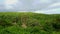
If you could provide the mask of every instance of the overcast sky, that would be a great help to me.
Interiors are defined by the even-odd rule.
[[[32,11],[37,13],[41,13],[39,12],[44,13],[59,13],[60,15],[60,0],[0,0],[0,10],[5,10],[10,11],[14,10],[12,11]]]

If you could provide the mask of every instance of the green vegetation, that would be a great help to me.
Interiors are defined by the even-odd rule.
[[[33,13],[29,12],[25,13],[11,12],[0,12],[0,34],[60,34],[60,14],[41,14]]]

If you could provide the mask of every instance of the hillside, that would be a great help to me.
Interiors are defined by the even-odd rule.
[[[40,14],[28,12],[24,13],[26,12],[20,12],[22,13],[16,12],[0,12],[0,34],[60,34],[60,14]]]

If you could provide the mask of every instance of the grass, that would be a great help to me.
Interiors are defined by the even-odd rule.
[[[28,12],[24,13],[26,12],[0,12],[0,34],[60,34],[60,14],[41,14]]]

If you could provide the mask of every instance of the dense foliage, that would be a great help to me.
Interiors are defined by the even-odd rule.
[[[0,34],[60,34],[60,14],[41,14],[33,13],[29,12],[25,13],[11,12],[0,12]]]

